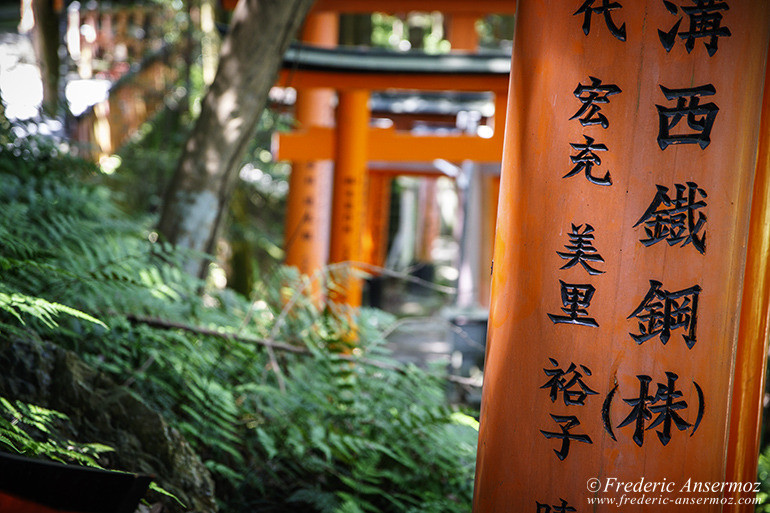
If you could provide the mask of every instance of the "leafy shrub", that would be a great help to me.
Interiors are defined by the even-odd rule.
[[[470,502],[476,435],[474,420],[445,406],[443,380],[419,369],[399,366],[386,353],[380,333],[393,319],[377,311],[338,311],[331,305],[320,305],[303,291],[312,291],[308,278],[284,271],[256,285],[256,301],[250,302],[232,292],[209,289],[199,295],[204,284],[180,271],[181,252],[156,241],[149,227],[121,213],[91,166],[59,156],[53,146],[39,159],[23,141],[7,140],[0,150],[0,268],[0,336],[22,336],[28,329],[77,353],[90,364],[108,374],[160,412],[188,438],[216,479],[219,499],[225,511],[414,512],[468,511]],[[0,425],[0,435],[9,443],[54,458],[63,456],[42,431],[39,438],[16,432],[12,418],[34,419],[35,407],[3,401],[7,421]],[[336,353],[350,337],[354,330],[359,342],[346,354]],[[265,343],[283,342],[285,350],[266,350]],[[24,166],[13,166],[18,154],[24,157]]]

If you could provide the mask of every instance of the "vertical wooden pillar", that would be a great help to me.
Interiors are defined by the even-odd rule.
[[[387,249],[390,206],[391,178],[379,173],[368,173],[366,200],[366,220],[365,231],[362,241],[362,247],[363,261],[377,267],[384,267]],[[376,275],[380,273],[375,269],[367,270]]]
[[[749,285],[744,287],[740,315],[740,323],[735,368],[727,458],[727,481],[753,481],[757,474],[757,459],[760,448],[761,421],[765,384],[765,371],[761,364],[767,356],[770,331],[770,64],[766,71],[758,156],[751,211],[744,283]],[[725,509],[725,511],[746,512],[754,511],[754,504],[737,505],[740,494],[730,493],[737,506]]]
[[[493,260],[493,253],[500,189],[500,175],[487,174],[485,178],[483,196],[484,213],[483,217],[481,258],[478,272],[479,294],[478,300],[480,305],[485,308],[490,307],[491,281],[491,268]],[[493,122],[493,128],[496,133],[505,129],[507,96],[499,93],[495,95],[495,111]]]
[[[332,208],[332,224],[329,263],[358,262],[362,260],[361,238],[364,219],[364,186],[367,164],[368,129],[370,116],[368,104],[369,92],[365,90],[345,90],[339,92],[339,102],[337,108],[337,119],[334,178]],[[338,303],[343,303],[355,307],[361,304],[362,283],[360,279],[354,276],[352,264],[345,270],[335,274],[337,289],[330,291],[330,299]]]
[[[330,204],[332,176],[331,163],[327,161],[295,162],[290,175],[285,227],[285,237],[286,265],[297,267],[301,273],[311,275],[325,266],[327,262],[330,224]],[[334,114],[332,105],[333,91],[328,89],[312,89],[299,91],[296,104],[296,118],[302,129],[311,126],[332,126],[334,122]],[[309,43],[330,47],[336,46],[338,34],[338,17],[336,13],[326,12],[310,13],[306,20],[302,36],[303,40]]]
[[[727,470],[741,448],[727,440],[754,436],[757,422],[737,423],[736,415],[754,416],[760,400],[747,398],[749,412],[732,409],[732,385],[741,375],[735,356],[749,323],[760,323],[753,336],[760,339],[765,335],[766,305],[759,307],[751,321],[746,301],[762,305],[768,289],[764,259],[767,222],[755,211],[751,239],[748,234],[753,193],[767,201],[767,187],[759,176],[754,187],[767,48],[770,33],[770,3],[728,1],[715,3],[656,0],[612,3],[519,1],[502,171],[474,504],[475,513],[506,511],[551,511],[721,512],[732,490],[740,487],[739,499],[752,498],[754,475]],[[750,374],[761,374],[765,357],[759,352],[737,361]]]
[[[478,281],[479,295],[478,299],[479,303],[482,307],[488,308],[490,303],[491,270],[492,254],[494,242],[494,237],[500,185],[500,176],[488,173],[482,176],[483,186],[482,196],[484,198],[482,207],[483,211],[482,215],[481,238],[482,242]]]
[[[420,206],[418,213],[418,236],[416,256],[416,260],[421,263],[428,263],[432,261],[432,254],[433,243],[440,233],[440,217],[437,193],[437,178],[421,178],[419,182],[418,195],[418,202]]]

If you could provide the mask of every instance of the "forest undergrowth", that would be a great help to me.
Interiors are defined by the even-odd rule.
[[[6,122],[0,135],[0,341],[42,338],[74,352],[88,364],[114,380],[159,413],[188,440],[214,478],[220,511],[415,512],[465,512],[470,510],[477,430],[474,418],[446,404],[442,370],[426,371],[396,363],[385,347],[382,333],[395,320],[383,312],[367,309],[342,311],[309,298],[309,279],[284,268],[256,282],[250,299],[200,281],[182,272],[180,263],[190,256],[157,240],[151,215],[138,218],[122,213],[95,166],[69,156],[50,141],[19,137]],[[106,448],[97,440],[59,440],[55,425],[67,419],[65,414],[0,396],[0,450],[99,466]],[[347,344],[353,323],[357,333],[357,343],[341,356],[339,346]],[[160,474],[157,481],[174,494]]]

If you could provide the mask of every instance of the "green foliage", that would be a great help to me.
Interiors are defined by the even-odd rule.
[[[67,416],[59,412],[18,401],[12,402],[0,395],[0,449],[33,457],[39,456],[65,463],[75,463],[95,467],[99,466],[97,462],[100,453],[111,451],[110,447],[95,443],[87,444],[77,443],[70,440],[62,439],[59,433],[60,425],[67,420]]]
[[[251,432],[249,443],[261,457],[255,469],[245,477],[250,490],[245,510],[282,511],[285,498],[317,511],[408,511],[435,512],[468,511],[471,495],[476,431],[462,422],[464,417],[443,405],[443,384],[412,367],[401,373],[337,360],[328,354],[309,365],[295,366],[287,383],[287,394],[277,394],[269,388],[246,384],[238,389],[253,414],[247,425]]]
[[[758,475],[757,479],[761,483],[760,490],[757,495],[760,502],[760,504],[756,506],[755,511],[758,513],[766,513],[770,512],[770,447],[766,446],[760,454],[758,464]]]
[[[29,330],[78,353],[84,360],[132,390],[186,436],[214,476],[223,511],[414,512],[468,511],[470,502],[476,433],[471,420],[445,406],[443,381],[415,368],[398,368],[387,354],[380,333],[393,319],[377,311],[338,311],[329,306],[318,307],[309,297],[310,279],[282,270],[256,283],[254,303],[228,291],[209,288],[179,270],[180,251],[157,242],[148,226],[121,213],[93,167],[58,156],[53,145],[50,159],[25,153],[24,166],[14,166],[16,148],[27,153],[29,142],[13,140],[0,148],[0,277],[0,336],[22,336]],[[58,413],[2,399],[0,403],[0,443],[27,453],[94,464],[101,446],[79,446],[60,439],[46,425],[64,420]],[[259,340],[266,338],[294,345],[310,354],[268,354]],[[333,352],[349,348],[352,361]],[[351,350],[351,333],[357,333],[358,344]],[[164,322],[142,321],[150,317]]]
[[[269,274],[283,258],[282,244],[284,232],[283,215],[288,187],[289,164],[273,162],[269,149],[273,132],[288,127],[286,116],[266,110],[260,120],[258,131],[245,155],[240,174],[233,191],[223,237],[229,242],[225,255],[219,255],[226,263],[228,281],[233,289],[247,296],[260,274]],[[174,173],[193,120],[189,112],[185,112],[179,100],[174,100],[169,106],[143,125],[137,134],[110,159],[115,167],[103,180],[114,192],[113,196],[121,208],[135,216],[159,215],[165,190]],[[193,66],[195,84],[200,80],[200,66]],[[194,86],[194,94],[199,95],[203,84]]]
[[[477,22],[477,29],[479,33],[479,43],[481,48],[485,48],[497,50],[506,50],[511,51],[515,22],[515,17],[511,15],[490,14]]]
[[[115,192],[114,196],[122,208],[129,212],[143,214],[159,212],[164,192],[174,172],[192,124],[189,114],[184,111],[182,99],[172,98],[169,107],[163,109],[154,117],[142,125],[137,133],[120,149],[115,157],[118,165],[116,172],[107,176],[105,182]]]
[[[57,325],[55,318],[61,314],[66,314],[79,319],[87,321],[106,327],[101,321],[89,315],[67,306],[47,301],[38,297],[29,296],[12,291],[0,284],[0,310],[5,314],[9,314],[21,324],[25,324],[24,316],[27,316],[37,320],[49,328],[55,328]]]
[[[450,42],[444,38],[444,18],[440,13],[412,12],[405,17],[390,15],[375,11],[371,16],[371,46],[399,50],[407,50],[412,49],[412,42],[417,45],[414,49],[432,54],[449,52],[451,48]],[[412,31],[419,35],[416,39]]]

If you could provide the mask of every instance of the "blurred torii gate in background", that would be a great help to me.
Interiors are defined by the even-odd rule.
[[[286,237],[286,264],[298,267],[304,274],[312,274],[325,266],[327,249],[330,263],[363,260],[382,266],[376,255],[384,255],[384,235],[388,223],[373,207],[385,208],[389,199],[389,180],[381,173],[369,175],[369,193],[365,192],[367,161],[431,161],[438,158],[461,161],[474,158],[453,145],[459,141],[451,139],[420,137],[369,128],[368,93],[373,90],[396,89],[456,90],[456,71],[442,76],[440,72],[430,72],[433,78],[419,86],[404,81],[392,64],[386,65],[387,73],[378,76],[376,68],[370,68],[369,83],[361,83],[363,74],[353,66],[341,71],[337,79],[316,80],[311,87],[300,79],[296,61],[290,61],[287,84],[298,89],[297,118],[302,127],[301,134],[281,134],[277,157],[294,161],[287,210]],[[510,1],[488,0],[472,3],[455,0],[399,0],[378,6],[377,10],[387,12],[440,11],[449,17],[449,36],[453,49],[474,50],[479,45],[474,22],[487,13],[512,14],[516,4]],[[337,28],[337,13],[371,13],[371,2],[360,0],[319,0],[308,18],[302,41],[328,47],[334,45]],[[486,85],[464,90],[496,91],[495,111],[498,120],[505,111],[504,87]],[[481,246],[487,248],[486,261],[491,253],[491,235],[494,224],[494,208],[488,208],[484,232],[488,238]],[[354,306],[360,304],[360,283],[352,279],[346,301]],[[333,88],[340,89],[336,131],[331,129]],[[361,248],[363,212],[368,197],[369,208],[366,237],[367,247],[364,253]],[[331,171],[328,162],[333,159],[337,162],[330,210],[328,185],[331,181]],[[491,180],[484,187],[495,201],[485,201],[485,205],[496,205],[496,180]],[[480,271],[478,280],[482,285],[481,298],[488,296],[488,275]],[[485,155],[482,161],[499,162],[499,145],[495,156]],[[331,70],[336,64],[333,56],[328,55],[326,66]],[[467,149],[484,144],[471,142],[460,141]],[[489,143],[501,144],[499,129]],[[410,76],[415,70],[407,69],[402,72]],[[317,68],[312,71],[318,76],[322,72]],[[359,55],[362,63],[367,57]]]
[[[278,159],[296,161],[314,161],[332,159],[336,160],[332,239],[330,262],[362,261],[361,227],[366,199],[364,191],[368,163],[374,161],[391,163],[391,173],[398,173],[398,163],[417,162],[431,162],[435,160],[497,162],[502,148],[502,136],[500,116],[504,115],[508,77],[507,57],[498,55],[486,56],[385,54],[351,50],[329,50],[302,48],[288,54],[286,60],[292,63],[282,74],[281,83],[301,90],[307,87],[328,87],[338,89],[340,98],[335,128],[311,126],[304,130],[280,135],[276,155]],[[475,135],[415,135],[386,128],[370,127],[368,105],[369,91],[383,89],[385,83],[388,89],[417,90],[492,91],[495,95],[495,130],[489,139]],[[346,302],[353,305],[360,305],[360,291],[353,283]],[[421,175],[436,177],[437,173],[428,171]],[[312,252],[312,245],[304,249]]]

